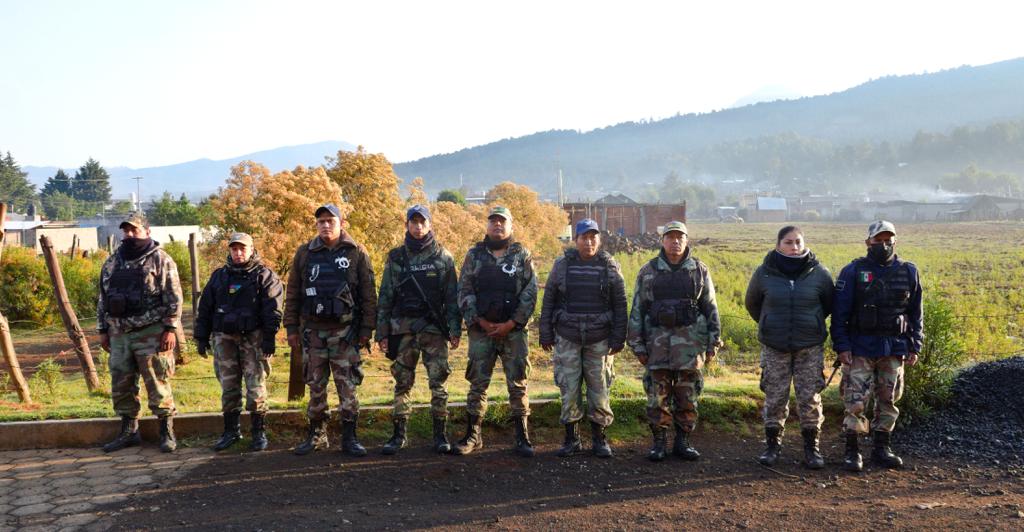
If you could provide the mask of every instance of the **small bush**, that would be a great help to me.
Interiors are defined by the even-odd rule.
[[[60,257],[60,267],[69,299],[76,314],[79,319],[95,316],[98,296],[98,284],[100,272],[108,254],[104,251],[100,251],[85,258],[72,258],[64,256]],[[52,286],[49,291],[52,297]],[[56,312],[56,306],[52,312]]]
[[[62,365],[54,358],[49,358],[38,365],[35,372],[30,380],[34,385],[33,387],[38,389],[40,385],[44,386],[49,397],[55,397],[59,389],[62,379]]]
[[[191,279],[192,273],[190,255],[188,249],[187,244],[183,242],[171,242],[167,243],[161,243],[161,247],[169,254],[176,264],[183,295],[184,301],[191,301]]]
[[[968,361],[968,354],[959,330],[953,306],[944,300],[936,298],[926,298],[924,306],[924,315],[925,341],[917,363],[905,369],[905,391],[900,406],[901,413],[900,420],[904,425],[926,416],[936,408],[946,404],[950,398],[952,382],[958,371]]]
[[[11,375],[7,372],[3,370],[0,370],[0,394],[1,394],[7,391],[10,385],[11,379]]]
[[[0,310],[11,322],[29,321],[38,326],[54,325],[60,318],[53,312],[52,291],[48,272],[42,259],[36,257],[35,251],[31,248],[9,247],[4,250],[2,266],[0,264]]]

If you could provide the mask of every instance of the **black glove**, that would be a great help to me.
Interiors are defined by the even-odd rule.
[[[199,355],[203,357],[207,357],[207,353],[210,349],[210,343],[208,339],[198,339],[197,337],[196,341],[197,351]]]
[[[268,358],[274,355],[276,348],[276,342],[274,337],[275,336],[271,335],[263,339],[261,344],[261,348],[264,358]]]

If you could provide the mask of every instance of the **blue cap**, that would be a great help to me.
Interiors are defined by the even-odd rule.
[[[575,230],[576,237],[584,234],[590,231],[600,231],[598,224],[595,220],[587,218],[579,221],[576,225]]]
[[[407,221],[411,220],[414,215],[418,214],[424,218],[424,220],[430,221],[431,216],[428,207],[424,205],[419,204],[415,204],[408,209],[406,215],[406,219]]]
[[[317,209],[314,214],[315,217],[318,217],[325,211],[337,218],[341,219],[342,217],[339,209],[336,205],[332,204],[325,204]]]

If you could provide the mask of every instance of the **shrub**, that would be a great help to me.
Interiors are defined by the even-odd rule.
[[[172,242],[160,245],[171,257],[177,266],[184,301],[187,302],[191,300],[191,278],[192,274],[190,256],[188,249],[187,244],[183,242]]]
[[[105,251],[101,251],[84,258],[76,258],[74,259],[61,255],[59,260],[63,278],[70,302],[79,319],[95,316],[98,296],[98,280],[102,266],[108,255]],[[51,296],[52,288],[48,286]],[[52,312],[56,312],[55,305]]]
[[[957,372],[968,360],[967,350],[959,331],[957,319],[952,305],[944,300],[936,298],[925,298],[924,315],[925,341],[917,363],[905,369],[905,391],[900,406],[901,413],[900,420],[902,424],[908,424],[919,418],[927,416],[934,408],[942,406],[950,400],[952,382]]]
[[[3,370],[0,370],[0,395],[7,391],[10,385],[11,379],[11,375],[7,372]]]
[[[31,248],[9,247],[4,250],[3,262],[0,266],[0,310],[11,322],[28,321],[40,326],[47,326],[58,322],[59,318],[53,311],[52,300],[52,290],[48,273],[44,263]]]
[[[62,365],[54,358],[50,358],[45,360],[37,366],[35,372],[29,381],[34,384],[33,388],[37,388],[41,385],[45,386],[46,392],[51,398],[56,396],[62,379]]]

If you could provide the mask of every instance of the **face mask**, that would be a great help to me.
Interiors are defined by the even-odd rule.
[[[869,258],[880,264],[886,264],[890,262],[894,254],[894,245],[890,243],[877,243],[869,246],[867,254]]]

